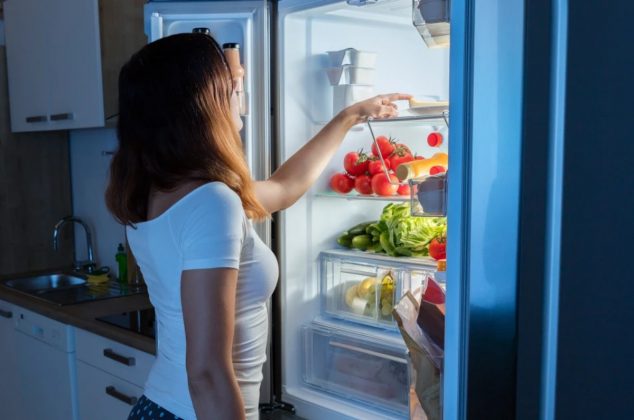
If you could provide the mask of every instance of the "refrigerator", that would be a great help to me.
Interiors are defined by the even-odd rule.
[[[270,348],[261,391],[263,409],[286,410],[306,419],[382,419],[409,418],[409,389],[414,380],[407,349],[390,315],[358,313],[341,303],[349,286],[388,271],[397,277],[397,293],[421,285],[427,277],[435,277],[437,266],[431,258],[392,258],[343,249],[335,241],[340,234],[360,222],[378,219],[386,204],[409,200],[334,194],[329,187],[330,176],[343,170],[343,155],[363,148],[369,152],[374,136],[383,135],[397,138],[419,154],[429,156],[433,151],[425,140],[430,132],[440,132],[444,140],[438,149],[449,154],[447,209],[448,220],[445,352],[441,393],[444,419],[458,419],[477,412],[491,414],[490,418],[510,418],[514,413],[515,282],[519,194],[522,38],[523,20],[521,1],[471,3],[460,0],[451,2],[451,47],[429,48],[414,25],[412,0],[281,0],[276,2],[242,1],[149,2],[145,7],[145,31],[149,40],[206,27],[219,43],[240,43],[246,105],[242,135],[246,155],[254,179],[263,179],[315,135],[345,103],[376,93],[403,92],[424,99],[449,101],[449,114],[425,120],[407,113],[408,102],[398,103],[404,114],[415,118],[357,125],[348,132],[342,146],[313,187],[295,205],[256,227],[259,236],[275,250],[281,264],[278,287],[270,304],[271,324]],[[328,75],[333,63],[328,53],[349,48],[376,53],[371,75]],[[360,92],[343,92],[333,79],[367,77]],[[392,305],[401,297],[394,294]]]

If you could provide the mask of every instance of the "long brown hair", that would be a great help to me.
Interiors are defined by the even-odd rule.
[[[214,39],[208,35],[196,33],[168,36],[144,46],[122,67],[119,77],[119,116],[117,130],[119,146],[111,162],[109,184],[106,191],[106,204],[117,220],[126,226],[147,220],[149,194],[152,188],[162,191],[172,190],[185,182],[194,180],[223,182],[238,194],[248,217],[258,219],[266,217],[268,213],[256,199],[238,131],[232,118],[230,103],[232,91],[231,73],[221,49]]]

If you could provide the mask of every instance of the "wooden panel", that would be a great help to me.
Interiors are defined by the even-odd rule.
[[[61,237],[60,250],[56,252],[52,248],[52,229],[57,220],[72,213],[69,165],[68,131],[12,134],[10,130],[5,47],[0,47],[0,274],[5,274],[70,265],[72,258],[72,229],[65,229]]]
[[[100,0],[99,5],[102,63],[102,71],[104,94],[104,107],[106,119],[118,113],[118,75],[123,64],[148,41],[144,33],[143,8],[146,0]]]

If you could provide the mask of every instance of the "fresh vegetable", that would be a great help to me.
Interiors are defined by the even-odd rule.
[[[397,190],[397,194],[403,196],[409,196],[411,192],[411,190],[409,184],[402,184],[404,185],[400,185]]]
[[[375,193],[380,196],[391,196],[395,195],[398,189],[398,184],[395,185],[390,182],[398,183],[398,180],[396,176],[392,174],[389,174],[390,178],[389,180],[385,174],[386,173],[378,173],[372,177],[371,183],[371,187],[374,192]]]
[[[354,179],[346,174],[341,173],[337,173],[333,175],[330,181],[330,185],[333,190],[338,193],[345,194],[349,193],[353,189],[354,185]]]
[[[429,255],[433,258],[437,260],[444,259],[446,258],[446,242],[445,237],[441,236],[432,239],[429,245]]]
[[[434,175],[439,173],[443,173],[445,172],[445,168],[443,166],[437,165],[438,166],[434,166],[429,169],[429,173],[430,175]]]
[[[412,256],[424,256],[429,254],[429,245],[433,238],[442,236],[446,236],[446,218],[426,218],[412,217],[410,214],[410,207],[409,203],[390,203],[383,210],[380,220],[388,229],[390,246],[394,249],[394,253],[398,248],[410,250]]]
[[[442,144],[443,140],[443,137],[441,133],[437,132],[433,132],[429,134],[427,138],[427,142],[430,147],[438,147]]]
[[[351,243],[353,248],[359,249],[365,251],[372,243],[372,241],[370,235],[365,234],[361,234],[361,235],[354,236]]]
[[[365,195],[370,195],[373,191],[370,177],[366,175],[361,175],[355,178],[354,187],[356,191],[360,194]]]
[[[383,165],[378,157],[374,159],[376,160],[371,160],[369,163],[368,167],[368,171],[371,176],[379,173],[383,172]],[[391,168],[389,159],[384,159],[385,165],[388,170]]]
[[[348,230],[347,233],[354,236],[357,235],[365,234],[367,228],[374,222],[364,222],[356,225]]]
[[[378,157],[380,152],[384,159],[391,155],[395,148],[393,139],[389,139],[385,136],[381,135],[376,137],[376,142],[372,144],[372,148],[371,149],[373,154]],[[378,150],[376,149],[378,144]]]
[[[408,147],[402,144],[398,144],[395,150],[389,158],[391,167],[392,168],[397,169],[400,164],[412,161],[414,159]]]
[[[361,150],[358,152],[350,152],[345,155],[344,160],[344,168],[348,174],[354,176],[358,176],[366,173],[368,169],[369,160],[367,155]]]
[[[352,246],[352,240],[353,236],[347,233],[345,233],[337,238],[337,243],[340,245],[349,248],[353,247]]]

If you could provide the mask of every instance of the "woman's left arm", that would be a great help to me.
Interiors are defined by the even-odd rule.
[[[315,136],[276,170],[274,174],[266,181],[258,181],[254,183],[256,196],[267,211],[271,213],[288,208],[304,194],[317,179],[341,144],[347,132],[352,126],[369,118],[389,118],[397,115],[396,106],[393,101],[410,99],[411,95],[396,93],[381,95],[355,104],[343,110],[334,118]]]

